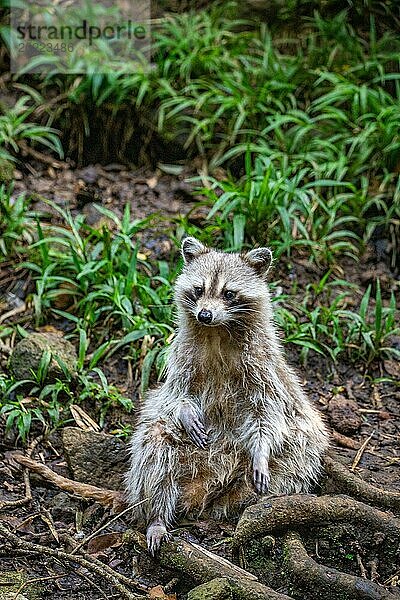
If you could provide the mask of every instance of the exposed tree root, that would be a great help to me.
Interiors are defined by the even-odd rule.
[[[215,554],[195,544],[180,540],[162,544],[159,556],[160,563],[166,568],[173,569],[185,574],[189,578],[199,584],[205,584],[215,579],[226,579],[234,597],[250,600],[290,600],[289,596],[277,592],[259,582],[255,576]],[[124,543],[133,543],[144,550],[147,548],[145,537],[136,531],[125,532]]]
[[[25,497],[17,500],[11,501],[4,501],[0,502],[0,511],[18,507],[26,504],[32,501],[32,494],[30,482],[29,471],[28,467],[23,467],[23,476],[25,488]],[[42,436],[39,436],[30,443],[27,452],[27,457],[30,459],[37,446],[42,440]]]
[[[19,140],[18,143],[19,147],[23,150],[23,152],[31,156],[35,159],[45,164],[51,165],[53,168],[62,169],[69,169],[69,164],[65,162],[57,160],[40,152],[35,149],[30,147],[24,140]]]
[[[236,549],[253,539],[272,534],[285,535],[286,565],[299,587],[316,589],[314,599],[381,600],[391,600],[400,596],[368,580],[344,573],[318,564],[308,555],[298,535],[292,531],[305,527],[312,527],[341,522],[365,526],[375,531],[382,532],[392,548],[400,545],[400,519],[348,496],[336,495],[315,496],[298,494],[298,495],[265,498],[259,503],[249,507],[243,512],[236,529],[233,542]],[[289,596],[277,592],[259,582],[255,576],[200,546],[181,540],[164,544],[159,555],[161,566],[179,571],[198,584],[189,597],[193,600],[203,597],[229,598],[255,600],[290,600]],[[363,481],[329,455],[325,459],[325,466],[330,484],[335,491],[345,491],[358,499],[396,511],[400,511],[400,493],[383,490]],[[10,458],[25,468],[35,472],[61,489],[72,494],[95,501],[118,512],[125,508],[123,493],[74,481],[59,475],[43,464],[16,452]],[[0,535],[18,541],[19,549],[30,554],[43,554],[75,562],[89,568],[87,559],[24,541],[11,534],[0,522]],[[107,580],[118,588],[123,598],[138,598],[128,588],[133,582],[94,559],[90,561],[94,573],[97,568],[107,573]],[[129,531],[124,537],[125,543],[134,543],[147,553],[146,539],[139,532]]]
[[[13,453],[10,457],[14,461],[23,466],[38,474],[64,491],[77,495],[83,498],[95,500],[105,507],[110,507],[117,511],[121,510],[124,506],[126,507],[122,493],[114,490],[105,489],[72,480],[59,475],[43,464],[19,453]]]
[[[325,469],[334,486],[335,490],[343,492],[356,498],[363,501],[392,510],[397,513],[400,512],[400,493],[385,490],[363,481],[362,479],[350,472],[348,468],[330,456],[329,455],[324,458]]]
[[[311,589],[313,599],[343,600],[344,598],[350,600],[394,600],[399,598],[399,594],[393,594],[372,581],[344,573],[334,569],[319,564],[308,555],[299,535],[295,532],[289,532],[284,539],[285,563],[290,574],[299,588],[309,592]]]
[[[234,536],[234,546],[240,546],[252,539],[270,534],[281,533],[291,529],[323,525],[340,522],[349,522],[353,524],[363,524],[374,530],[378,530],[384,533],[388,540],[398,545],[400,541],[400,521],[391,514],[384,512],[346,496],[316,496],[297,494],[289,496],[270,497],[245,509],[238,523]]]

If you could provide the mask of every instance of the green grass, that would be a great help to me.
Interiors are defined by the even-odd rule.
[[[0,374],[0,392],[2,399],[0,403],[0,414],[5,416],[6,432],[14,428],[18,433],[18,437],[24,442],[30,433],[32,426],[35,422],[40,424],[45,434],[72,421],[70,409],[71,405],[88,401],[95,410],[99,425],[103,428],[107,412],[113,407],[121,406],[127,413],[131,412],[134,406],[132,399],[127,398],[117,387],[109,384],[103,371],[99,367],[88,368],[84,366],[87,341],[82,329],[80,333],[79,358],[76,373],[71,373],[56,355],[54,357],[62,368],[63,376],[50,383],[48,379],[48,371],[50,363],[53,357],[49,351],[43,352],[37,371],[32,373],[32,378],[25,380],[17,380],[11,375]]]
[[[395,296],[392,291],[389,303],[383,303],[379,278],[377,281],[375,297],[371,298],[371,285],[362,296],[358,306],[353,309],[352,294],[361,295],[357,286],[346,281],[331,279],[331,274],[329,270],[318,284],[308,284],[303,300],[300,304],[289,297],[277,298],[278,304],[275,314],[278,325],[284,331],[286,343],[291,343],[301,347],[301,360],[306,363],[309,352],[313,351],[328,357],[334,362],[344,358],[352,363],[363,363],[368,367],[375,360],[391,359],[399,360],[400,352],[392,343],[393,337],[400,334],[400,329]]]
[[[121,151],[128,152],[143,127],[148,130],[148,138],[157,133],[167,141],[181,144],[189,156],[201,155],[211,171],[220,165],[233,169],[235,183],[238,172],[249,174],[245,156],[250,152],[256,164],[258,155],[276,171],[289,172],[291,181],[299,181],[302,188],[314,187],[318,209],[336,212],[338,202],[342,204],[332,226],[336,231],[338,218],[354,216],[360,219],[360,229],[372,234],[376,222],[389,227],[392,219],[399,216],[398,190],[400,185],[397,164],[400,145],[398,133],[400,121],[399,39],[390,28],[390,18],[381,17],[383,9],[389,14],[393,8],[389,4],[370,7],[358,29],[350,20],[350,16],[361,18],[356,9],[323,16],[317,12],[301,20],[292,35],[288,29],[279,30],[280,21],[271,27],[237,18],[237,5],[231,3],[201,11],[170,16],[154,28],[152,66],[142,59],[127,72],[126,64],[104,55],[109,72],[100,74],[87,56],[88,74],[84,76],[48,74],[35,83],[43,98],[57,90],[60,102],[43,103],[42,114],[48,113],[48,125],[58,123],[78,154],[83,151],[85,136],[90,135],[93,107],[107,115],[107,129],[111,136],[116,122],[129,116],[133,124],[121,135]],[[328,180],[355,197],[338,200],[339,193],[328,197],[315,183]],[[246,234],[254,221],[268,212],[261,202],[252,205],[246,218]],[[309,237],[315,244],[330,231],[323,232],[327,219],[323,217]],[[328,242],[334,255],[343,239]],[[236,218],[236,239],[242,225]],[[322,248],[317,252],[329,254],[329,249]]]
[[[60,223],[56,225],[37,222],[37,241],[30,245],[30,260],[21,264],[32,272],[36,288],[32,296],[36,325],[43,324],[50,316],[68,319],[78,333],[82,329],[89,338],[97,343],[97,347],[90,361],[90,368],[95,367],[100,359],[132,343],[154,337],[156,341],[152,349],[154,361],[172,332],[170,299],[171,295],[170,266],[164,261],[158,261],[156,265],[150,264],[144,255],[139,252],[139,233],[149,226],[151,219],[131,220],[129,205],[126,206],[121,220],[111,211],[98,205],[99,216],[103,215],[108,221],[98,229],[86,225],[83,216],[72,217],[70,213],[50,203],[60,216]],[[147,377],[145,368],[141,377]]]
[[[15,104],[11,107],[4,106],[0,102],[0,158],[10,160],[15,160],[16,155],[20,152],[20,144],[25,143],[29,145],[38,145],[54,152],[61,157],[63,156],[63,150],[58,136],[59,132],[55,129],[46,125],[41,125],[31,121],[30,118],[38,107],[44,103],[44,99],[31,87],[22,85],[18,87],[28,93],[19,97]]]
[[[30,258],[21,264],[32,272],[36,287],[31,296],[36,324],[57,323],[60,318],[70,323],[68,335],[79,349],[76,373],[70,373],[56,356],[64,375],[53,382],[48,381],[47,374],[52,355],[45,351],[38,369],[29,380],[15,381],[11,375],[1,374],[0,381],[2,398],[0,412],[6,418],[6,429],[15,428],[24,442],[34,424],[46,433],[71,421],[70,404],[90,402],[102,427],[110,408],[120,406],[126,411],[132,411],[133,404],[118,387],[109,384],[104,369],[109,359],[117,352],[128,361],[140,380],[139,395],[144,394],[151,380],[162,374],[164,354],[172,335],[171,290],[176,271],[163,262],[150,263],[140,251],[139,233],[149,226],[149,221],[132,221],[127,207],[121,220],[112,212],[99,207],[99,212],[109,220],[96,229],[85,224],[84,220],[52,205],[59,212],[59,224],[40,223],[32,214],[27,222],[36,226],[36,239],[22,250]],[[319,281],[307,285],[301,302],[296,301],[296,292],[275,298],[277,324],[284,333],[286,343],[300,346],[302,361],[306,362],[311,351],[327,356],[333,363],[344,358],[351,362],[362,362],[368,367],[374,361],[389,358],[400,359],[400,353],[391,343],[393,336],[400,334],[395,296],[392,292],[389,302],[383,300],[379,279],[373,295],[370,285],[363,295],[356,285],[332,277],[332,270],[327,270],[326,275]],[[18,326],[2,326],[0,337],[5,338],[13,334],[26,335],[26,331]],[[221,235],[222,228],[213,224],[203,235],[204,240],[211,244],[216,234]],[[286,249],[283,240],[277,235],[276,249],[282,252]],[[115,429],[116,435],[128,435],[128,430],[122,425]],[[262,193],[269,192],[262,179]],[[58,309],[60,299],[66,305]],[[281,231],[277,219],[276,232]]]
[[[32,244],[35,226],[32,218],[33,214],[29,211],[30,199],[23,195],[20,195],[16,198],[13,197],[13,185],[6,186],[4,184],[0,186],[0,262],[2,257],[11,256],[23,248],[24,244]]]
[[[219,212],[221,221],[225,223],[224,228],[229,231],[236,250],[240,250],[245,241],[255,244],[269,243],[274,249],[277,257],[283,254],[290,256],[291,252],[303,250],[316,260],[329,265],[339,254],[355,258],[358,253],[360,237],[353,231],[357,218],[351,214],[355,191],[351,184],[334,180],[315,180],[310,169],[306,167],[300,170],[288,165],[282,160],[279,165],[268,158],[258,157],[253,169],[249,152],[246,158],[246,175],[239,183],[233,180],[223,181],[211,180],[211,188],[202,190],[211,202],[212,207],[208,215],[209,221]]]

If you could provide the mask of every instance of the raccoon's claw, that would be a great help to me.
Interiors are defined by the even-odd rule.
[[[260,471],[256,469],[254,469],[253,475],[255,487],[258,493],[263,495],[268,493],[269,487],[269,474],[265,473],[263,473]]]
[[[153,557],[158,552],[163,541],[170,541],[172,537],[168,532],[164,524],[160,521],[157,521],[150,524],[147,529],[146,535],[148,550]]]
[[[208,440],[208,436],[202,423],[200,421],[196,422],[192,423],[192,429],[186,430],[188,434],[191,439],[199,448],[204,449],[206,446]]]
[[[184,404],[180,413],[180,420],[186,432],[190,438],[199,448],[204,449],[208,441],[208,436],[203,422],[193,407],[189,404]]]
[[[253,477],[254,483],[256,490],[259,494],[267,494],[269,489],[270,479],[268,459],[266,456],[256,452],[253,462]]]

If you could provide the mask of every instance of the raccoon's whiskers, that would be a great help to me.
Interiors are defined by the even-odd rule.
[[[192,312],[194,312],[196,305],[194,302],[186,301],[187,300],[182,300],[182,305],[187,309]]]
[[[239,313],[246,313],[263,314],[263,311],[262,311],[258,309],[250,308],[244,305],[241,305],[227,309],[230,314]]]

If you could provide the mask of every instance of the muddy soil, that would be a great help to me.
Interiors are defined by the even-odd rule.
[[[367,445],[354,471],[367,481],[388,490],[400,490],[400,410],[399,363],[394,361],[372,364],[367,371],[364,364],[353,365],[343,361],[334,365],[326,359],[311,353],[305,365],[300,364],[298,348],[287,346],[288,358],[302,376],[306,390],[325,416],[327,423],[335,427],[332,445],[337,458],[351,467],[359,448],[368,439]],[[167,235],[176,219],[191,212],[193,222],[200,223],[205,211],[192,194],[194,184],[185,180],[196,172],[185,169],[178,176],[157,172],[134,172],[117,165],[87,167],[81,170],[57,169],[36,163],[27,164],[17,177],[14,194],[25,192],[34,197],[32,208],[47,213],[50,220],[58,217],[42,199],[47,198],[75,213],[83,212],[92,226],[98,222],[99,216],[94,207],[97,202],[122,215],[124,204],[130,202],[133,218],[143,218],[155,212],[165,216],[165,223],[150,228],[141,242],[155,257],[171,258],[176,252]],[[95,503],[76,499],[31,475],[32,501],[22,506],[3,506],[0,519],[25,540],[68,551],[111,519],[110,512]],[[39,580],[20,591],[30,598],[97,600],[101,598],[120,598],[119,593],[101,577],[63,561],[47,557],[21,555],[0,548],[0,570],[8,579],[17,570],[28,580]],[[130,526],[128,517],[123,516],[95,537],[86,548],[88,554],[147,587],[152,597],[184,599],[193,583],[161,568],[156,560],[122,543],[122,533]],[[375,577],[378,582],[397,585],[398,579],[396,560],[377,557],[367,531],[361,537],[350,527],[307,532],[307,548],[313,558],[352,574],[361,575],[363,568],[374,560]],[[244,566],[279,591],[288,592],[288,585],[281,573],[282,549],[266,539],[246,547]],[[200,521],[180,523],[179,534],[231,560],[235,560],[229,539],[234,529],[234,522],[215,522],[203,516]],[[385,261],[378,262],[374,247],[370,247],[359,264],[346,260],[337,267],[337,275],[360,285],[362,295],[367,285],[380,276],[385,297],[398,284]],[[0,462],[1,501],[11,502],[24,497],[25,489],[21,469],[8,460],[11,452],[20,445],[12,434],[5,435],[3,421],[1,425]],[[284,292],[292,293],[295,281],[299,302],[307,284],[320,279],[324,271],[299,256],[276,266],[274,279]],[[35,454],[57,473],[70,476],[63,452],[60,434],[56,432],[47,441],[38,443]],[[28,279],[21,282],[24,274],[15,270],[15,264],[2,263],[0,267],[0,296],[12,291],[22,300],[32,287]],[[111,382],[123,387],[128,380],[127,365],[118,355],[105,366]],[[109,414],[104,430],[109,431],[123,418],[126,424],[134,423],[134,415]],[[137,383],[133,382],[125,392],[134,395],[136,406],[140,406]],[[33,327],[32,317],[21,321],[24,327]],[[0,365],[6,367],[7,357],[2,355]],[[10,321],[17,322],[21,315],[15,315]]]

